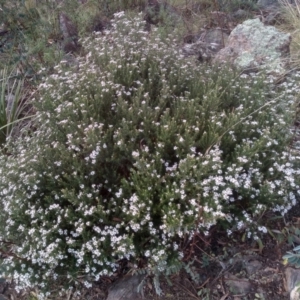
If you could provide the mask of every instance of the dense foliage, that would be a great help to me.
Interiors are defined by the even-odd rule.
[[[36,100],[37,116],[34,133],[27,134],[24,129],[23,138],[9,144],[5,155],[1,156],[0,183],[1,217],[0,232],[1,240],[11,242],[14,255],[5,259],[7,270],[24,286],[38,284],[43,287],[50,278],[74,278],[85,274],[87,286],[102,275],[110,275],[118,269],[120,260],[127,259],[136,267],[142,257],[150,270],[163,271],[181,261],[180,237],[191,238],[196,231],[206,233],[217,221],[222,221],[228,229],[228,234],[235,229],[247,228],[249,238],[255,230],[265,231],[264,227],[256,223],[256,217],[267,208],[284,214],[295,202],[295,194],[299,188],[296,177],[299,172],[295,167],[296,159],[286,146],[292,138],[289,130],[293,100],[285,93],[275,99],[270,77],[241,74],[231,69],[204,66],[182,56],[172,36],[162,41],[158,33],[144,31],[145,25],[141,17],[129,18],[120,13],[115,15],[111,30],[81,41],[86,54],[71,69],[63,62],[55,68],[55,72],[40,85],[40,98]]]

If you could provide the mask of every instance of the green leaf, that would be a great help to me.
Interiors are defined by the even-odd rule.
[[[295,256],[295,254],[293,253],[289,253],[291,254],[285,254],[283,257],[283,259],[289,259]]]
[[[296,256],[289,258],[288,261],[290,264],[295,265],[297,263],[298,259],[298,257],[294,257]]]
[[[241,240],[243,241],[241,242],[245,242],[246,236],[246,232],[244,232],[244,233]]]
[[[264,247],[262,240],[259,238],[255,241],[258,243],[260,253],[261,253]]]

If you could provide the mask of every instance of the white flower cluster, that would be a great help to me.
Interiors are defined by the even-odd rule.
[[[88,55],[79,59],[78,71],[74,72],[64,69],[63,64],[56,67],[56,73],[52,75],[40,86],[41,96],[37,105],[37,131],[13,144],[12,156],[0,156],[0,181],[1,217],[7,221],[0,229],[0,237],[16,242],[15,253],[22,258],[22,264],[10,258],[5,259],[8,269],[14,271],[13,276],[23,287],[38,284],[48,279],[66,275],[68,280],[77,275],[86,275],[85,286],[90,287],[92,281],[114,273],[123,259],[133,260],[141,256],[147,257],[149,269],[166,270],[171,259],[182,260],[179,237],[191,237],[198,231],[208,234],[211,227],[221,218],[232,224],[229,234],[235,229],[244,229],[250,224],[255,225],[255,217],[268,207],[283,214],[296,203],[296,196],[300,190],[298,180],[300,172],[295,166],[300,157],[281,146],[281,141],[286,140],[290,133],[285,125],[288,121],[283,112],[287,113],[292,100],[288,94],[283,95],[287,101],[270,102],[266,106],[267,95],[263,94],[255,76],[243,75],[240,86],[234,80],[228,84],[232,91],[227,103],[220,103],[216,82],[222,84],[222,76],[230,76],[220,69],[218,79],[212,69],[204,70],[182,56],[172,37],[160,40],[157,34],[145,32],[141,16],[129,20],[121,13],[116,15],[110,32],[93,36],[82,41]],[[255,229],[266,233],[266,228],[260,225]],[[251,88],[245,85],[253,80]]]

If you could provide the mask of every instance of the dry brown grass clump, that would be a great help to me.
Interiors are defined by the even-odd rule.
[[[285,22],[281,25],[282,29],[290,33],[292,37],[291,46],[290,45],[291,57],[292,66],[298,68],[300,65],[300,2],[299,0],[295,0],[295,4],[291,4],[289,0],[278,0],[281,5],[282,10],[282,14],[284,21]]]

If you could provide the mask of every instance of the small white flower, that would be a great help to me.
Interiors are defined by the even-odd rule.
[[[122,189],[121,187],[117,193],[116,192],[116,197],[119,198],[121,197],[122,193]]]
[[[139,152],[135,151],[133,151],[132,154],[133,157],[135,158],[139,157]]]

